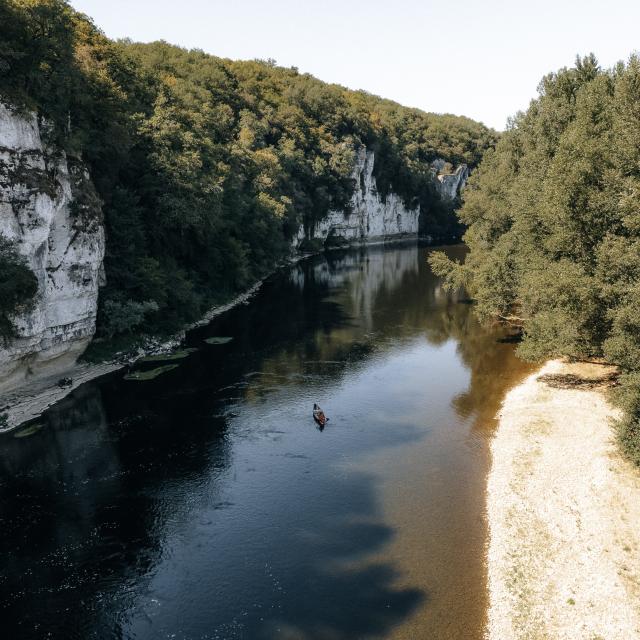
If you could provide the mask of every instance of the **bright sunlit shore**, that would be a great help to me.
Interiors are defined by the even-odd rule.
[[[628,640],[640,637],[640,597],[638,554],[640,547],[640,476],[638,470],[622,459],[614,441],[614,424],[619,414],[608,402],[601,389],[580,390],[551,388],[537,378],[542,374],[579,373],[574,366],[552,360],[508,394],[501,410],[498,430],[491,447],[493,461],[488,483],[487,509],[490,532],[488,567],[490,598],[488,640],[531,638]]]

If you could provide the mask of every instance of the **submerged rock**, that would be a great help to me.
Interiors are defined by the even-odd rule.
[[[204,340],[204,342],[210,345],[219,345],[226,344],[232,341],[234,339],[231,337],[212,337]]]
[[[172,353],[152,355],[144,357],[138,360],[138,363],[165,362],[167,362],[186,359],[191,354],[199,350],[195,348],[187,348]]]
[[[13,435],[14,438],[22,438],[31,436],[40,431],[45,425],[41,423],[36,423],[28,426],[15,432]]]
[[[122,379],[129,381],[147,381],[152,380],[162,375],[167,372],[175,369],[180,366],[177,364],[171,364],[144,371],[137,371],[126,374]]]

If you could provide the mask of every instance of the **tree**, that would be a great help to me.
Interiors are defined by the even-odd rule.
[[[478,311],[485,316],[498,316],[521,327],[524,335],[518,353],[530,360],[564,355],[573,358],[604,357],[620,366],[623,372],[619,398],[628,415],[621,428],[621,440],[627,453],[640,464],[640,216],[640,63],[636,56],[608,71],[601,70],[593,54],[577,60],[574,68],[546,76],[540,84],[538,99],[512,120],[512,126],[499,141],[494,152],[487,154],[466,190],[460,218],[468,227],[464,238],[471,251],[465,264],[454,264],[438,253],[432,257],[432,267],[452,286],[465,285],[478,302]]]

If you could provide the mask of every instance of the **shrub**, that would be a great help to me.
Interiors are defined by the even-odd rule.
[[[154,301],[137,302],[132,300],[128,300],[121,302],[114,300],[106,300],[102,306],[101,330],[104,335],[110,338],[116,335],[130,333],[142,325],[147,314],[158,311],[158,304]]]
[[[19,255],[13,242],[0,235],[0,335],[5,340],[15,335],[15,327],[12,316],[28,310],[38,290],[38,282],[35,275],[28,266],[24,258]]]

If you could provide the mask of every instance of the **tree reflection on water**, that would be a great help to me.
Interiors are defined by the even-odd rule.
[[[389,382],[375,378],[380,367],[421,338],[433,349],[454,340],[461,363],[455,375],[469,381],[465,391],[445,397],[463,421],[473,419],[474,429],[486,429],[507,385],[519,371],[511,345],[499,343],[497,329],[479,327],[462,293],[446,294],[427,267],[425,250],[412,247],[339,252],[304,261],[269,279],[253,301],[188,334],[187,345],[198,348],[175,370],[144,384],[124,381],[120,372],[82,386],[43,416],[44,428],[29,438],[3,437],[0,442],[0,610],[7,638],[152,638],[174,635],[179,638],[333,638],[384,637],[437,599],[428,582],[403,587],[399,567],[383,553],[398,533],[381,512],[378,482],[372,471],[346,471],[337,461],[357,459],[370,450],[393,453],[393,447],[422,440],[427,432],[419,424],[405,424],[401,399],[385,398],[388,417],[359,420],[369,403],[392,388]],[[314,430],[309,407],[320,398],[331,398],[338,414],[323,433]],[[233,336],[228,344],[212,346],[202,342],[210,336]],[[356,382],[369,374],[372,384],[359,391]]]

